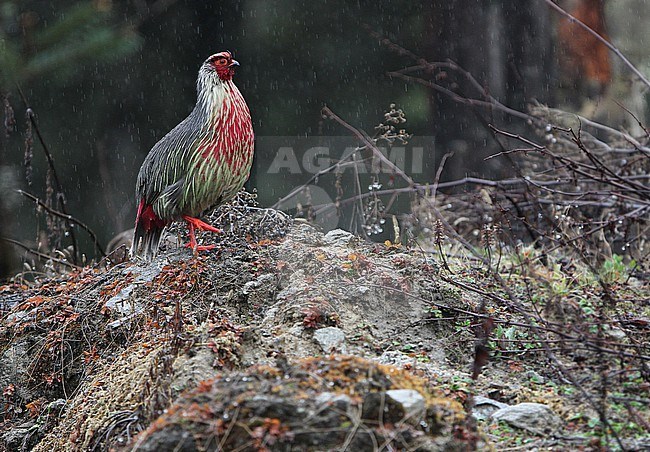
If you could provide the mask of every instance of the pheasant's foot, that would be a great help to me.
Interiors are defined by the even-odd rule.
[[[184,247],[189,248],[195,251],[206,251],[211,250],[216,248],[216,245],[212,244],[213,245],[198,245],[196,244],[192,245],[192,243],[188,243],[184,245]]]
[[[187,223],[189,232],[189,236],[190,242],[184,246],[191,249],[192,249],[195,256],[197,255],[199,251],[205,251],[210,250],[216,248],[216,245],[198,245],[195,235],[195,228],[206,230],[214,232],[221,233],[222,231],[207,224],[196,218],[185,216],[183,218]]]
[[[188,216],[183,214],[182,219],[188,223],[188,227],[193,227],[200,230],[209,231],[217,233],[223,233],[223,231],[197,218]]]

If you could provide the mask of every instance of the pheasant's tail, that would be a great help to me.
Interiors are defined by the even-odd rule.
[[[146,205],[142,199],[138,207],[138,213],[136,217],[136,221],[133,240],[131,250],[131,256],[142,256],[148,261],[152,260],[157,253],[162,235],[164,229],[166,225],[164,221],[157,217],[150,205]]]
[[[139,256],[143,257],[148,261],[152,260],[157,253],[159,246],[162,234],[164,228],[153,228],[146,231],[142,224],[138,224],[135,229],[132,247],[131,250],[131,256]]]

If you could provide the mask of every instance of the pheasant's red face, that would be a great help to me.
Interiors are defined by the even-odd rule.
[[[215,54],[209,57],[208,61],[212,66],[221,80],[226,81],[230,80],[233,78],[235,71],[235,67],[240,65],[237,61],[233,59],[231,53],[227,51]]]

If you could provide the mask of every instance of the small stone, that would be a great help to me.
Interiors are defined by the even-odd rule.
[[[327,245],[336,246],[340,246],[344,247],[349,245],[356,238],[353,234],[347,231],[340,229],[335,229],[328,232],[323,238],[323,242]]]
[[[151,281],[161,273],[162,268],[157,265],[149,265],[134,271],[123,270],[123,274],[133,273],[136,277],[132,283],[125,287],[107,301],[105,305],[108,309],[114,310],[125,317],[115,322],[111,326],[114,328],[121,325],[124,320],[143,311],[144,307],[138,303],[133,303],[130,299],[131,293],[138,287]]]
[[[345,342],[345,335],[343,331],[336,327],[328,327],[319,329],[314,332],[314,338],[319,344],[325,353],[347,353]]]
[[[503,421],[514,427],[524,429],[537,434],[544,434],[554,432],[561,426],[562,422],[561,418],[554,413],[549,407],[543,404],[535,403],[522,403],[515,405],[500,409],[492,414],[491,419],[495,421]]]
[[[472,411],[472,415],[475,419],[479,420],[483,420],[487,419],[494,413],[500,409],[507,408],[509,405],[505,403],[494,400],[487,397],[481,396],[474,396],[474,406]]]
[[[391,365],[401,368],[405,366],[411,366],[416,363],[416,359],[403,353],[399,351],[393,350],[385,351],[377,360],[380,364]]]
[[[329,405],[333,406],[338,409],[345,412],[351,403],[352,402],[350,397],[344,394],[338,394],[330,392],[324,392],[317,395],[315,399],[316,403],[324,405]]]
[[[417,391],[410,389],[397,389],[384,392],[370,392],[365,395],[363,402],[361,416],[362,419],[394,424],[406,421],[410,424],[417,425],[423,420],[426,409],[426,403],[424,397]]]
[[[130,314],[134,312],[134,308],[132,304],[126,302],[132,292],[136,286],[135,284],[130,284],[122,289],[119,293],[110,298],[105,305],[107,309],[116,310],[122,314],[126,315]]]
[[[426,403],[425,399],[418,391],[410,389],[396,389],[386,391],[386,396],[390,398],[402,406],[404,413],[404,417],[409,421],[407,422],[418,424],[423,418],[426,411]]]
[[[18,426],[8,430],[2,434],[2,441],[7,448],[10,448],[5,450],[22,450],[22,446],[29,444],[29,438],[38,431],[38,427],[35,422],[29,421]]]
[[[254,292],[258,290],[266,285],[273,284],[275,281],[275,276],[271,274],[263,274],[256,279],[248,282],[244,284],[241,291],[243,295],[249,295]]]
[[[605,333],[606,334],[612,338],[617,340],[621,340],[626,339],[627,335],[624,330],[621,329],[616,327],[612,327],[604,324],[603,329]]]
[[[530,370],[526,372],[526,377],[527,375],[528,379],[537,384],[538,384],[542,385],[546,383],[546,378],[541,375],[534,370]]]
[[[48,404],[47,409],[47,411],[51,413],[57,411],[61,412],[65,407],[67,405],[67,401],[64,399],[56,399]]]
[[[366,286],[361,285],[356,287],[356,292],[360,295],[364,295],[369,292],[370,288]]]

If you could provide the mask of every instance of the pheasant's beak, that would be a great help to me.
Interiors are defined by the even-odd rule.
[[[236,67],[240,66],[239,62],[233,59],[229,65],[228,67]]]

